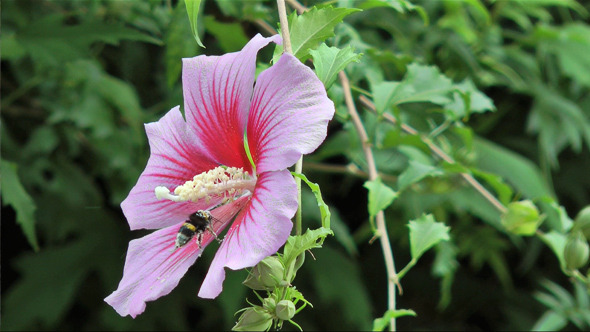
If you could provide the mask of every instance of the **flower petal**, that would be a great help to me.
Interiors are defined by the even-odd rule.
[[[171,292],[177,285],[180,279],[201,253],[195,241],[193,241],[174,251],[176,235],[182,223],[156,231],[140,239],[132,240],[129,245],[123,276],[117,290],[104,299],[109,304],[122,316],[130,315],[134,318],[145,310],[147,301],[152,301]]]
[[[188,124],[198,137],[202,146],[207,149],[217,162],[228,166],[243,167],[248,171],[252,171],[244,149],[243,138],[254,82],[257,52],[270,42],[281,43],[280,35],[265,38],[258,34],[240,51],[219,56],[199,56],[183,60],[183,71],[182,75],[186,115]]]
[[[253,266],[266,257],[275,253],[286,241],[292,228],[291,220],[297,209],[297,191],[294,179],[287,170],[273,172],[260,173],[256,187],[250,202],[238,216],[228,231],[222,244],[216,254],[198,294],[201,298],[216,298],[222,290],[222,284],[225,277],[224,266],[235,270]]]
[[[333,102],[328,98],[323,85],[311,69],[304,65],[291,54],[283,54],[277,63],[260,74],[255,85],[247,128],[248,141],[255,164],[258,172],[280,170],[291,166],[304,154],[313,152],[325,139],[327,132],[327,124],[333,116],[335,111]]]
[[[213,206],[218,202],[184,202],[178,203],[167,200],[157,200],[154,190],[158,186],[165,186],[172,191],[178,186],[193,178],[193,176],[209,170],[218,166],[212,159],[195,144],[196,140],[194,136],[187,126],[178,107],[175,107],[157,122],[146,124],[146,130],[150,145],[151,154],[146,167],[128,196],[121,204],[122,209],[132,230],[142,228],[155,229],[177,224],[185,220],[189,214],[198,210]]]
[[[171,292],[188,269],[197,259],[202,251],[214,238],[210,232],[204,232],[200,249],[195,239],[174,251],[176,235],[183,222],[157,231],[144,237],[130,242],[125,264],[123,276],[117,290],[105,299],[121,316],[130,315],[134,318],[145,310],[147,301],[152,301]],[[212,216],[223,222],[212,225],[217,234],[227,226],[238,211],[242,209],[248,200],[248,197],[242,197],[235,201],[211,211]]]

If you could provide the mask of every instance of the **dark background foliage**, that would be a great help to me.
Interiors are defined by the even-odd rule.
[[[1,327],[5,330],[183,330],[230,329],[236,321],[235,312],[256,297],[241,285],[247,271],[228,272],[221,297],[212,301],[195,297],[215,251],[213,243],[171,294],[148,304],[146,312],[135,319],[120,317],[102,300],[115,290],[121,277],[128,242],[150,232],[129,230],[119,205],[135,183],[150,154],[142,124],[155,121],[173,107],[182,103],[181,58],[202,54],[215,55],[238,50],[257,33],[267,34],[261,22],[277,27],[276,3],[263,1],[206,0],[198,23],[205,50],[194,42],[183,1],[11,1],[2,1],[1,149],[2,153],[2,286]],[[381,82],[403,80],[412,63],[437,67],[435,79],[448,78],[455,84],[470,81],[474,91],[482,91],[496,107],[478,109],[472,96],[471,114],[451,113],[451,107],[422,102],[387,109],[425,133],[442,132],[436,142],[463,165],[499,176],[484,183],[491,189],[506,183],[511,187],[508,200],[552,198],[573,218],[590,200],[590,61],[589,3],[566,1],[472,1],[416,1],[417,8],[404,1],[389,1],[389,6],[372,8],[364,1],[340,1],[334,5],[365,8],[338,25],[328,44],[341,47],[352,45],[362,58],[346,67],[357,97],[366,90],[374,94]],[[404,295],[398,297],[398,308],[413,309],[419,316],[400,318],[399,329],[474,330],[529,329],[539,323],[548,328],[590,328],[590,305],[585,287],[564,276],[553,252],[537,237],[515,237],[497,227],[498,213],[452,172],[445,170],[413,182],[385,212],[398,271],[410,260],[407,222],[429,212],[451,228],[451,240],[426,253],[402,281]],[[296,286],[313,305],[295,318],[305,330],[365,330],[387,310],[386,276],[380,245],[370,242],[365,179],[366,163],[344,106],[341,86],[337,83],[328,91],[338,110],[324,145],[303,163],[307,177],[321,185],[323,196],[332,209],[334,233],[297,274]],[[374,146],[377,164],[384,182],[393,187],[412,161],[434,160],[417,141],[358,106]],[[304,225],[316,228],[320,217],[311,193],[304,191]],[[266,64],[273,54],[270,47],[260,57]]]

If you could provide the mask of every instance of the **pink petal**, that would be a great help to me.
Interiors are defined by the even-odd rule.
[[[147,236],[130,242],[122,279],[117,290],[105,299],[121,316],[130,315],[134,318],[145,310],[147,301],[152,301],[171,292],[177,285],[180,279],[199,256],[198,245],[193,241],[174,251],[176,235],[182,223],[156,231]]]
[[[207,149],[217,162],[228,166],[243,167],[246,171],[251,171],[249,162],[245,153],[243,139],[254,82],[256,63],[256,56],[259,50],[270,42],[281,43],[280,35],[265,38],[258,34],[240,51],[219,56],[199,56],[188,59],[183,59],[183,83],[186,119],[189,125],[198,137],[202,146]]]
[[[169,293],[177,286],[178,282],[200,255],[201,251],[214,239],[210,232],[205,232],[200,250],[195,238],[179,249],[174,250],[176,235],[183,222],[154,232],[144,237],[130,242],[125,264],[123,276],[117,290],[105,299],[121,316],[130,315],[134,318],[145,310],[146,302],[154,300]],[[211,211],[214,217],[222,221],[212,225],[218,235],[227,226],[235,214],[243,208],[249,198],[244,197]]]
[[[292,228],[291,220],[297,209],[297,191],[294,179],[287,170],[273,172],[260,173],[251,201],[238,216],[228,231],[222,244],[218,250],[197,296],[204,298],[216,298],[222,290],[222,284],[225,277],[225,267],[235,270],[253,266],[266,257],[275,253],[286,241]]]
[[[178,203],[167,200],[157,200],[154,190],[158,186],[166,186],[172,191],[178,186],[193,178],[193,176],[219,166],[195,144],[197,140],[187,126],[178,107],[175,107],[157,122],[146,124],[146,130],[150,145],[151,154],[146,167],[128,196],[121,204],[122,209],[132,230],[142,228],[155,229],[177,224],[185,220],[190,213],[200,209],[205,209],[216,204],[216,202]]]
[[[280,170],[291,166],[304,154],[313,152],[326,137],[328,123],[335,111],[333,102],[328,98],[323,85],[311,69],[304,65],[293,56],[289,54],[283,54],[277,63],[260,74],[255,85],[247,128],[248,141],[258,172]]]

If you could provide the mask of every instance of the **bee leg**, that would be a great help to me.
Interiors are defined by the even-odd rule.
[[[220,243],[223,241],[221,240],[220,240],[215,232],[211,226],[208,226],[207,228],[210,233],[214,236],[216,240]]]
[[[201,247],[203,233],[200,233],[200,231],[197,235],[197,243],[200,251],[202,249],[202,245]]]

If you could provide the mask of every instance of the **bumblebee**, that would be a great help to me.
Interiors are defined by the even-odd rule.
[[[213,217],[209,211],[205,210],[198,210],[190,215],[178,231],[175,243],[175,250],[187,244],[193,237],[197,236],[197,243],[200,249],[201,247],[202,238],[205,231],[209,231],[220,243],[222,241],[217,236],[212,227],[212,222],[219,222],[219,220]]]

